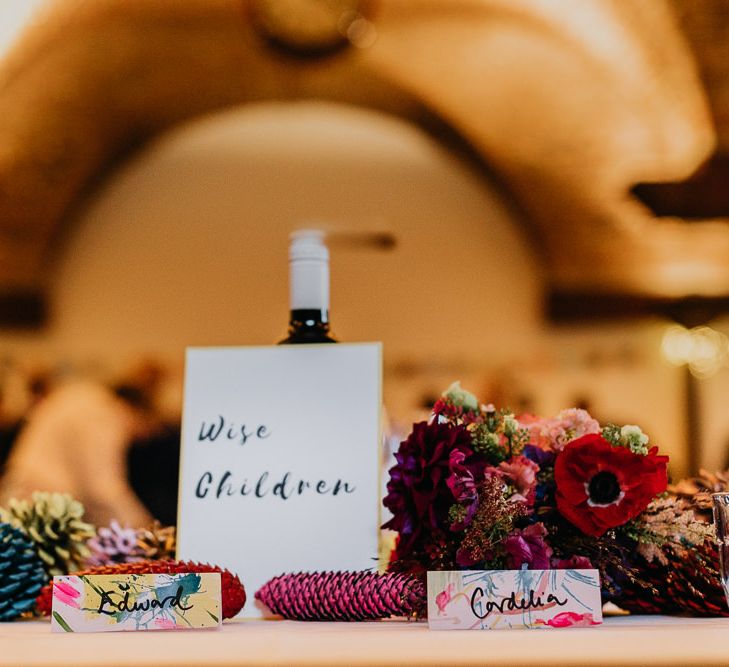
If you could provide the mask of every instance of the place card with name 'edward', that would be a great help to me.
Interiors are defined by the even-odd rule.
[[[493,571],[432,571],[427,573],[428,595],[428,618],[430,630],[483,630],[521,628],[538,629],[576,627],[588,627],[602,623],[602,609],[599,572],[593,569],[537,570],[523,570]]]
[[[221,623],[221,577],[219,573],[187,573],[157,574],[87,575],[54,577],[51,620],[53,632],[94,632],[218,628]]]

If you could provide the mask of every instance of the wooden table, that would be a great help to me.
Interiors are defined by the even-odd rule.
[[[463,631],[443,632],[429,631],[426,623],[401,621],[361,623],[306,623],[246,620],[227,622],[217,631],[148,632],[88,634],[51,634],[49,621],[28,621],[0,624],[0,665],[4,667],[49,665],[53,666],[72,665],[153,665],[157,667],[169,665],[420,665],[573,665],[596,664],[623,665],[729,665],[729,618],[696,619],[655,616],[607,618],[603,626],[560,630]]]

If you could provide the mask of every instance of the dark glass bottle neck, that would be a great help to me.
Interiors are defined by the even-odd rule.
[[[329,330],[328,311],[316,309],[298,309],[290,311],[290,319],[288,333],[288,337],[280,342],[283,344],[292,344],[335,343],[338,342],[329,335]]]

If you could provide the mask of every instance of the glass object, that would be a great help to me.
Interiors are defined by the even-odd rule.
[[[330,336],[329,327],[329,253],[324,241],[324,232],[316,230],[300,230],[291,234],[289,254],[290,268],[290,316],[288,337],[280,344],[335,343],[335,339]]]
[[[729,493],[712,493],[714,521],[716,534],[716,538],[720,559],[720,573],[722,585],[729,606]]]

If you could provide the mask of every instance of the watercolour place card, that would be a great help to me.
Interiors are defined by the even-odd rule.
[[[215,563],[239,575],[250,596],[242,615],[253,617],[270,614],[254,600],[254,594],[267,580],[284,572],[373,568],[378,554],[380,416],[381,412],[381,344],[325,344],[238,348],[191,348],[187,350],[178,521],[178,558]]]
[[[175,574],[147,574],[62,576],[54,577],[51,622],[53,632],[95,632],[192,629],[197,628],[219,628],[221,621],[221,577],[219,573],[179,573]]]
[[[429,628],[435,630],[483,630],[521,628],[540,629],[545,628],[588,627],[602,623],[602,608],[599,572],[593,569],[573,570],[524,570],[495,571],[429,571],[427,575]]]

